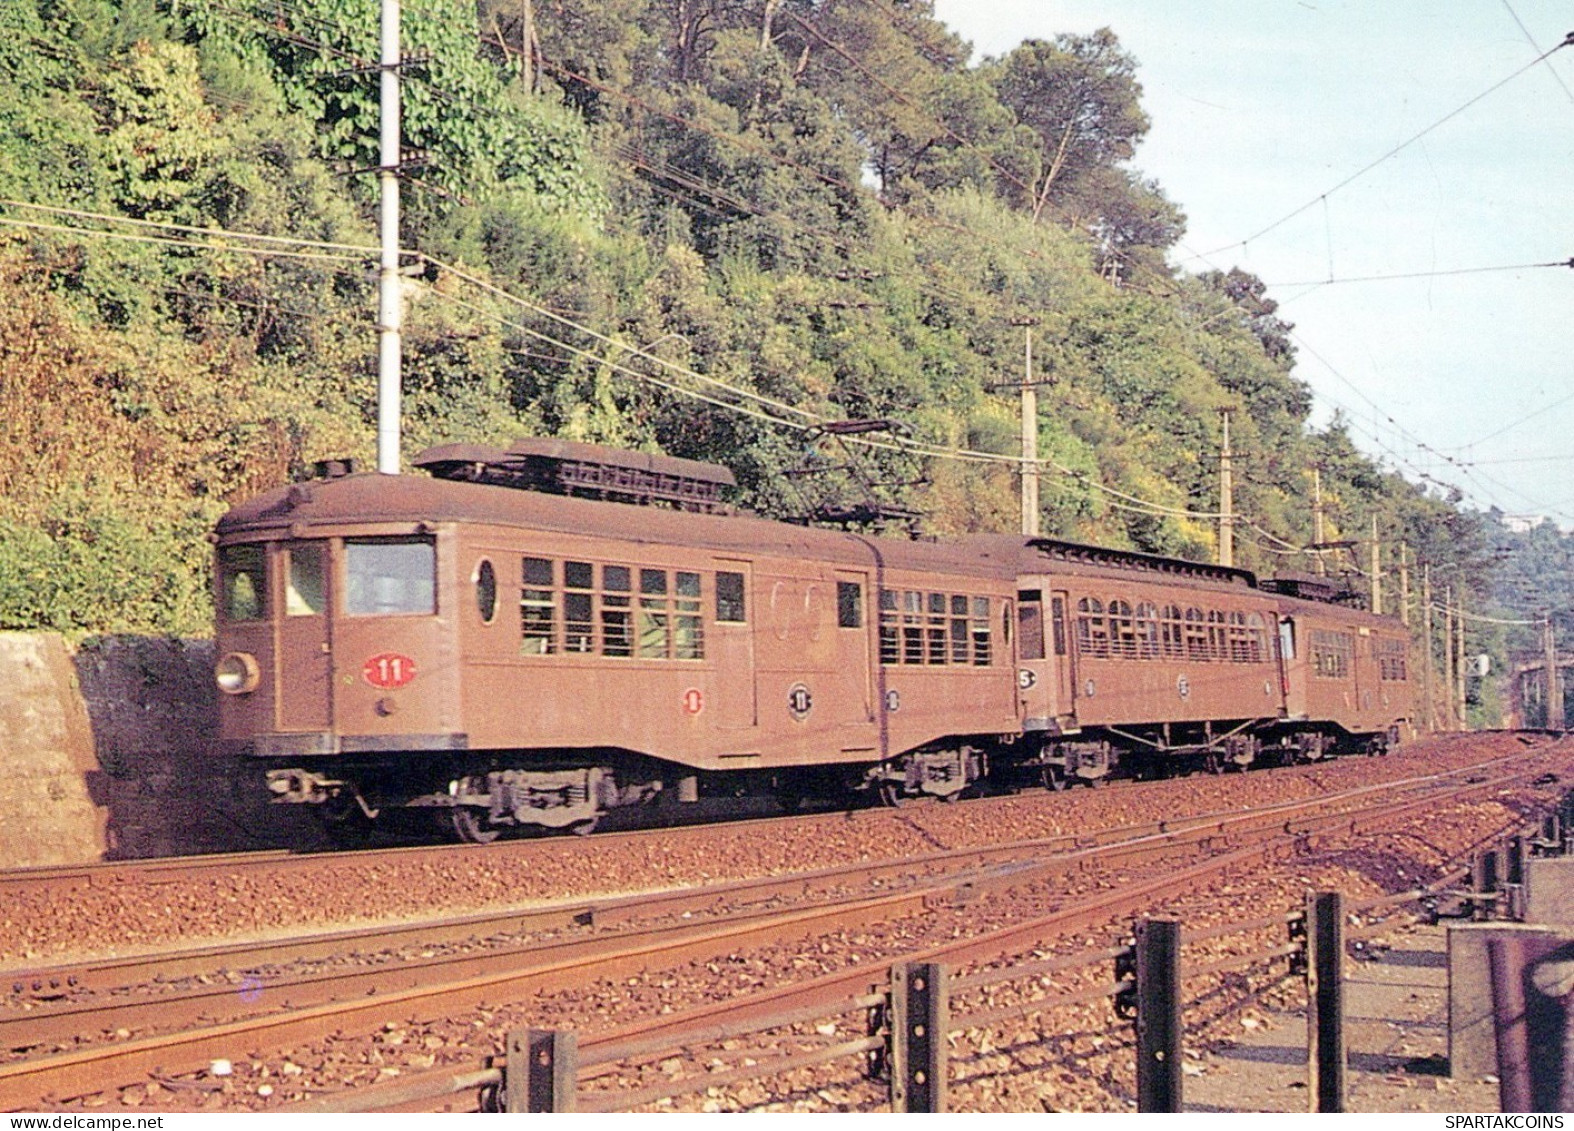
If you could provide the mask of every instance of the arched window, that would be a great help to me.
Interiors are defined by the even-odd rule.
[[[1250,661],[1245,614],[1238,611],[1233,611],[1228,614],[1229,627],[1228,631],[1229,649],[1229,660],[1233,663],[1244,663]]]
[[[1226,627],[1225,615],[1219,610],[1209,610],[1207,614],[1208,629],[1207,634],[1207,660],[1222,661],[1228,659]]]
[[[1098,599],[1085,597],[1078,600],[1077,631],[1081,654],[1090,657],[1107,657],[1110,651],[1109,634],[1102,603]]]
[[[1136,636],[1130,603],[1115,598],[1108,606],[1112,654],[1117,657],[1126,658],[1133,658],[1137,655]]]
[[[1265,624],[1263,617],[1259,614],[1254,612],[1247,616],[1247,636],[1248,662],[1259,663],[1264,661],[1268,654]]]
[[[1160,649],[1160,629],[1157,609],[1151,602],[1140,602],[1136,607],[1134,615],[1138,657],[1146,659],[1158,656]]]
[[[1196,608],[1188,608],[1185,613],[1185,649],[1187,657],[1194,660],[1206,660],[1208,656],[1208,646],[1207,631],[1202,611]]]
[[[1186,649],[1183,631],[1183,614],[1178,606],[1168,605],[1163,610],[1160,624],[1161,646],[1164,657],[1179,658],[1185,655]]]

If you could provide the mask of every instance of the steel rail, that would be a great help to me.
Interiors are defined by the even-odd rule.
[[[938,851],[889,862],[810,870],[773,878],[729,881],[671,891],[551,903],[412,923],[407,922],[257,942],[223,943],[176,951],[162,950],[64,964],[0,966],[0,987],[10,982],[15,993],[73,990],[118,989],[151,978],[169,979],[345,954],[353,948],[386,948],[413,943],[440,943],[471,938],[476,935],[613,923],[662,914],[700,913],[708,900],[721,908],[741,897],[796,896],[852,875],[871,880],[883,871],[907,877],[922,867],[952,867],[965,860],[980,866],[992,861],[1130,843],[1173,833],[1212,828],[1226,834],[1232,825],[1305,810],[1306,800],[1244,810],[1217,812],[1081,833]],[[1312,803],[1332,806],[1374,791],[1425,787],[1442,779],[1532,755],[1528,751],[1467,768],[1318,796]]]
[[[249,1047],[284,1047],[358,1025],[370,1026],[388,1018],[407,1019],[424,1011],[438,1016],[547,988],[581,984],[587,976],[614,976],[664,963],[668,965],[760,944],[807,936],[839,926],[859,926],[920,911],[937,893],[926,889],[823,908],[766,916],[753,924],[725,924],[709,932],[673,937],[636,952],[604,953],[585,961],[570,961],[379,994],[376,999],[322,1006],[186,1033],[145,1039],[0,1067],[0,1108],[36,1102],[40,1096],[69,1097],[103,1090],[107,1081],[156,1068],[171,1071],[204,1063],[214,1053],[244,1039]],[[1147,883],[974,940],[965,940],[933,952],[954,963],[996,956],[1058,924],[1061,931],[1093,919],[1098,922],[1132,905],[1241,861],[1265,859],[1287,842],[1308,835],[1286,823],[1283,830],[1268,822],[1256,834],[1264,843],[1219,857],[1205,865]],[[1110,852],[1088,849],[1031,869],[1004,869],[999,884],[1009,886]],[[1167,835],[1206,843],[1210,826]],[[771,1011],[775,995],[757,995],[746,1009]],[[1456,794],[1495,787],[1507,778],[1455,787]],[[1302,809],[1316,808],[1338,798],[1335,794],[1298,803]],[[1348,820],[1348,813],[1325,818],[1336,823]],[[648,1024],[638,1030],[647,1040],[653,1031]],[[1430,775],[1422,781],[1434,782],[1447,775]]]
[[[942,885],[962,896],[1022,882],[1024,869],[1042,875],[1046,866],[1076,867],[1094,853],[1134,857],[1146,852],[1170,852],[1188,836],[1239,835],[1287,813],[1331,806],[1371,791],[1364,788],[1222,817],[1210,816],[1131,827],[1124,839],[1045,858],[1073,838],[1060,837],[932,853],[920,858],[828,869],[763,880],[730,881],[711,886],[536,909],[459,917],[427,923],[373,928],[259,944],[247,943],[61,967],[0,972],[0,984],[49,990],[125,987],[138,977],[167,979],[220,970],[227,973],[300,959],[326,957],[421,942],[430,943],[522,930],[609,923],[669,915],[693,916],[774,898],[808,899],[815,891],[851,882],[869,884],[886,874],[914,883],[928,870],[961,869]],[[284,1001],[297,1008],[419,983],[429,975],[463,978],[544,951],[538,947],[494,948],[489,955],[384,964],[371,969],[262,983],[254,977],[233,985],[106,1002],[69,1003],[0,1018],[0,1048],[20,1049],[67,1040],[105,1028],[142,1028],[238,1018]],[[1415,788],[1436,785],[1437,774],[1398,784]],[[1320,822],[1338,822],[1344,814],[1308,819],[1307,833]],[[1017,867],[985,867],[1001,858],[1020,861]]]
[[[625,840],[636,842],[654,836],[668,836],[676,829],[711,829],[746,830],[754,824],[767,829],[784,819],[778,816],[715,822],[680,818],[640,829],[601,832],[587,839],[553,837],[535,840],[508,840],[488,845],[450,844],[421,844],[362,849],[328,849],[304,852],[278,849],[239,853],[159,857],[145,859],[0,869],[0,893],[9,888],[42,889],[173,881],[210,875],[228,876],[261,868],[277,871],[385,862],[410,857],[429,857],[439,861],[446,855],[484,853],[489,864],[506,864],[520,858],[527,863],[532,855],[544,851],[594,849]],[[791,816],[795,822],[843,824],[847,821],[877,821],[891,810],[873,809],[838,809]],[[1539,742],[1523,751],[1501,757],[1495,761],[1547,752],[1550,742]],[[1349,759],[1336,759],[1284,769],[1314,771]],[[988,804],[994,797],[964,799],[963,804]],[[1122,780],[1117,786],[1140,784]]]

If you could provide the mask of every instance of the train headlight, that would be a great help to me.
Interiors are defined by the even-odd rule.
[[[260,683],[260,668],[254,656],[243,652],[230,652],[216,662],[214,672],[216,685],[222,693],[233,695],[245,694],[254,691]]]

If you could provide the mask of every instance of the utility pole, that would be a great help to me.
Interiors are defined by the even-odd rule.
[[[1399,549],[1400,559],[1399,564],[1400,606],[1399,613],[1402,623],[1407,627],[1411,624],[1410,605],[1408,549],[1406,543],[1401,543]]]
[[[399,246],[399,175],[401,159],[400,65],[400,0],[382,0],[381,15],[380,91],[380,149],[379,160],[381,248],[379,282],[379,333],[377,471],[384,474],[398,474],[401,464],[400,416],[401,402],[402,305]]]
[[[1564,711],[1563,692],[1558,663],[1554,624],[1549,608],[1543,627],[1543,641],[1546,671],[1545,687],[1546,691],[1545,700],[1547,715],[1546,728],[1553,730],[1562,730],[1564,726]]]
[[[1030,537],[1038,537],[1040,533],[1040,469],[1038,459],[1038,418],[1036,385],[1033,379],[1032,346],[1032,328],[1039,320],[1030,316],[1011,319],[1011,325],[1019,325],[1025,328],[1025,363],[1023,380],[1020,387],[1021,405],[1021,534]]]
[[[1448,707],[1443,713],[1443,729],[1452,731],[1458,729],[1455,722],[1455,688],[1456,684],[1455,663],[1455,612],[1452,586],[1445,586],[1444,629],[1444,650],[1443,679],[1444,693],[1440,698]]]
[[[535,60],[535,26],[533,0],[521,0],[521,79],[524,90],[528,93],[534,93],[536,89]]]
[[[1324,533],[1324,519],[1319,466],[1313,466],[1313,501],[1314,541],[1316,557],[1316,565],[1318,576],[1326,575],[1326,566],[1323,555]]]
[[[1370,565],[1371,585],[1371,612],[1380,616],[1383,611],[1381,576],[1381,557],[1377,517],[1374,513],[1371,518]]]
[[[1233,547],[1233,474],[1229,427],[1231,416],[1230,410],[1226,409],[1221,411],[1222,421],[1222,445],[1220,461],[1220,506],[1218,562],[1221,566],[1230,567],[1234,566]]]
[[[1423,622],[1422,689],[1424,726],[1429,733],[1437,731],[1433,689],[1434,685],[1434,657],[1433,608],[1430,563],[1423,564],[1422,599]]]
[[[1455,674],[1456,680],[1455,691],[1460,731],[1468,730],[1466,691],[1466,626],[1464,610],[1464,588],[1462,580],[1459,596],[1459,607],[1455,617],[1457,636],[1457,647],[1455,661]]]

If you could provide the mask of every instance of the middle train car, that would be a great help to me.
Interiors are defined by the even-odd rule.
[[[259,762],[278,801],[316,803],[338,816],[427,809],[466,839],[487,840],[508,825],[587,828],[607,809],[674,793],[772,791],[784,800],[870,791],[891,802],[922,793],[952,797],[981,778],[1098,781],[1123,761],[1141,771],[1186,759],[1244,766],[1266,751],[1306,759],[1343,749],[1384,749],[1409,717],[1403,629],[1390,619],[1263,588],[1248,572],[1019,536],[978,536],[942,543],[877,538],[717,513],[695,513],[438,477],[334,474],[238,505],[217,528],[221,733]],[[684,462],[642,457],[683,473]]]

